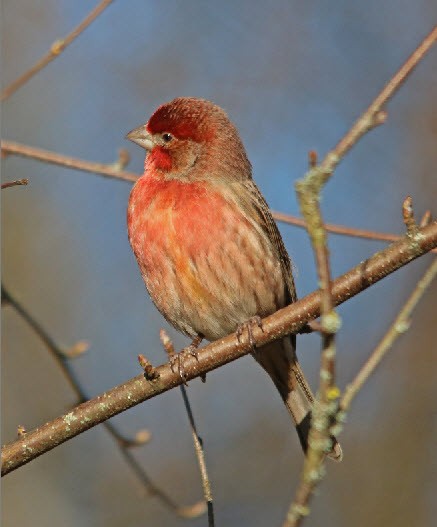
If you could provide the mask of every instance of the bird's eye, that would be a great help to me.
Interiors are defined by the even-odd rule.
[[[163,135],[162,133],[162,138],[164,142],[168,143],[169,142],[173,139],[173,136],[169,133],[164,133]]]

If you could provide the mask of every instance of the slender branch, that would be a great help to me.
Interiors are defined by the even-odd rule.
[[[1,293],[3,301],[6,305],[10,305],[31,328],[43,343],[54,359],[55,359],[80,403],[85,402],[89,398],[82,386],[73,369],[68,358],[68,354],[57,344],[47,331],[43,328],[23,305],[6,288],[2,283]],[[137,439],[126,438],[115,429],[110,422],[105,422],[105,425],[116,441],[121,447],[138,446],[144,442],[138,443]]]
[[[155,496],[168,508],[181,517],[192,518],[204,512],[205,508],[203,503],[203,512],[199,503],[189,506],[179,506],[163,491],[154,483],[145,471],[139,464],[131,451],[131,447],[144,445],[149,439],[151,435],[144,429],[137,432],[134,438],[125,438],[108,420],[102,423],[113,437],[123,457],[145,487],[145,490],[148,495]],[[56,343],[47,331],[42,327],[22,304],[2,285],[2,302],[12,307],[32,329],[44,344],[58,364],[78,399],[81,403],[87,401],[88,397],[70,364],[69,355],[60,347]],[[24,434],[23,439],[27,438]]]
[[[154,381],[146,381],[142,374],[80,405],[69,412],[38,428],[27,433],[25,440],[19,439],[4,446],[2,453],[2,474],[6,474],[81,433],[142,402],[180,385],[182,381],[177,372],[173,372],[169,363],[156,367],[159,377]],[[437,246],[437,221],[420,229],[415,237],[406,236],[374,255],[334,281],[332,285],[333,300],[335,305],[339,305],[406,264],[424,254]],[[291,333],[298,333],[307,323],[320,315],[320,293],[316,291],[293,304],[282,309],[263,320],[262,330],[256,327],[252,329],[254,342],[259,346]],[[245,341],[238,343],[234,334],[208,345],[199,351],[197,359],[188,355],[184,363],[186,379],[191,380],[245,355],[252,350],[250,343]]]
[[[43,162],[73,169],[92,173],[129,182],[134,182],[140,177],[136,174],[120,170],[120,164],[106,164],[87,161],[80,159],[67,156],[50,151],[10,141],[2,140],[1,143],[2,156],[15,155],[23,157],[30,158]]]
[[[323,178],[325,181],[329,179],[334,169],[345,155],[357,142],[362,136],[375,127],[385,122],[386,114],[383,109],[386,104],[398,90],[419,63],[430,50],[437,40],[437,24],[423,40],[417,48],[385,86],[361,116],[357,120],[332,151],[328,153],[320,165],[314,169],[320,172],[324,172]]]
[[[8,188],[16,186],[24,186],[28,184],[28,179],[21,179],[13,181],[12,181],[1,184],[1,188],[2,190]]]
[[[6,140],[2,140],[1,143],[2,156],[14,155],[34,159],[39,161],[66,167],[74,170],[78,170],[133,183],[139,178],[138,174],[121,170],[126,163],[122,163],[118,162],[109,164],[98,163],[89,161],[18,143]],[[400,235],[372,231],[348,227],[346,226],[327,223],[325,227],[327,231],[336,234],[388,242],[392,242],[401,239]],[[284,223],[294,225],[298,227],[306,228],[305,219],[280,212],[274,211],[273,216],[276,220]],[[124,150],[121,154],[125,155]]]
[[[334,234],[365,239],[388,242],[392,242],[400,239],[402,235],[391,233],[386,233],[350,227],[342,225],[329,223],[325,223],[324,226],[325,230]],[[306,229],[306,223],[304,219],[300,217],[283,213],[277,211],[273,211],[272,214],[276,221],[288,224]],[[425,220],[428,215],[426,215]]]
[[[418,227],[415,220],[411,196],[407,196],[404,201],[402,206],[403,218],[406,229],[408,234],[413,235],[417,234],[417,229]]]
[[[346,412],[349,408],[352,401],[369,377],[380,363],[388,351],[392,348],[395,341],[410,328],[410,318],[414,309],[437,274],[437,257],[433,261],[417,284],[415,288],[380,342],[374,350],[353,381],[347,386],[343,395],[339,403],[339,412]],[[340,421],[344,420],[343,416]]]
[[[189,422],[192,434],[196,456],[198,461],[202,482],[203,491],[208,513],[208,527],[215,527],[214,516],[213,499],[211,486],[207,470],[202,438],[198,434],[194,418],[185,385],[181,384],[179,387],[181,391],[182,397]],[[164,348],[170,360],[175,357],[174,345],[164,329],[161,329],[160,334],[160,338]]]
[[[414,309],[437,274],[437,259],[434,259],[432,263],[417,284],[412,293],[384,336],[355,378],[347,387],[339,403],[336,420],[338,424],[335,425],[331,431],[336,434],[340,433],[342,429],[342,424],[346,418],[346,414],[350,407],[352,401],[369,377],[380,363],[387,352],[391,349],[398,338],[410,328],[410,318]],[[305,516],[309,515],[308,501],[313,491],[311,481],[301,481],[293,503],[290,507],[284,527],[291,527],[299,525]],[[325,474],[323,468],[317,475],[317,483]]]
[[[422,217],[422,218],[419,225],[421,227],[428,225],[432,220],[431,211],[429,210],[427,210]]]
[[[295,185],[302,215],[305,221],[315,257],[317,271],[321,297],[321,327],[322,347],[319,376],[319,389],[313,405],[312,412],[311,425],[308,436],[308,449],[306,453],[301,479],[295,498],[288,513],[284,526],[293,525],[294,521],[299,521],[309,513],[308,502],[313,490],[324,474],[324,461],[326,454],[336,447],[337,453],[336,458],[341,460],[342,454],[340,445],[333,445],[330,429],[333,415],[336,409],[335,400],[338,390],[335,385],[336,349],[335,335],[341,325],[340,319],[334,308],[327,233],[323,221],[320,204],[320,198],[325,179],[319,177],[316,155],[313,151],[310,155],[310,170],[302,180],[298,180]]]
[[[188,519],[192,519],[202,515],[205,513],[205,504],[203,500],[201,500],[191,505],[183,506],[177,505],[172,498],[152,481],[148,475],[135,458],[131,450],[126,448],[119,449],[126,462],[131,468],[143,485],[147,495],[149,496],[158,498],[161,503],[179,517]]]
[[[296,191],[298,195],[302,214],[305,220],[315,255],[321,290],[322,308],[323,347],[321,359],[319,391],[313,409],[313,415],[309,437],[309,447],[305,460],[300,482],[283,527],[292,527],[300,525],[303,519],[309,512],[308,505],[316,487],[324,475],[325,452],[330,450],[331,442],[330,438],[331,428],[337,416],[337,407],[336,400],[340,392],[335,385],[335,347],[334,336],[341,323],[333,309],[333,301],[330,278],[329,261],[326,230],[323,223],[320,206],[321,191],[332,175],[334,170],[349,150],[368,132],[385,121],[386,113],[383,108],[437,40],[437,25],[434,28],[381,91],[370,105],[356,121],[332,151],[327,154],[320,164],[316,165],[312,156],[311,168],[303,178],[296,183]],[[404,204],[404,218],[414,222],[406,200]],[[413,230],[409,229],[408,234],[411,238],[417,237],[417,227]]]
[[[4,90],[1,94],[0,99],[2,101],[6,99],[22,86],[30,80],[34,75],[40,71],[61,54],[87,27],[111,4],[113,0],[102,0],[86,17],[72,32],[62,39],[59,39],[54,42],[47,53],[40,60],[8,86]]]

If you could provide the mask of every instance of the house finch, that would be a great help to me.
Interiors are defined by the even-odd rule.
[[[250,319],[267,316],[297,299],[289,258],[277,227],[266,202],[252,179],[251,166],[236,128],[221,108],[208,101],[194,98],[178,98],[159,107],[146,124],[131,131],[126,137],[147,150],[144,175],[137,181],[130,194],[127,217],[129,240],[150,296],[158,309],[174,327],[193,339],[205,338],[212,341],[234,332]],[[306,451],[313,395],[297,361],[295,350],[295,336],[288,336],[280,340],[260,347],[252,354],[271,377],[294,420],[302,446]],[[332,437],[332,450],[327,454],[336,459],[341,459],[341,448]]]

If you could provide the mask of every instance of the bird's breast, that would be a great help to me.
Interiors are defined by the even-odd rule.
[[[177,259],[178,255],[187,258],[191,258],[208,247],[212,241],[211,235],[215,231],[221,232],[227,223],[235,220],[235,212],[232,216],[230,206],[220,194],[211,190],[205,182],[182,182],[178,180],[164,180],[142,177],[135,185],[130,196],[128,208],[128,226],[129,238],[135,253],[139,255],[146,260],[153,255],[154,248],[164,250],[167,258]]]
[[[284,303],[284,286],[279,262],[269,239],[256,229],[240,208],[204,182],[184,183],[176,180],[160,181],[141,178],[131,192],[128,210],[128,228],[130,241],[151,297],[162,313],[177,327],[188,333],[192,332],[201,333],[210,339],[219,337],[233,331],[238,324],[255,315],[264,315],[274,311]]]

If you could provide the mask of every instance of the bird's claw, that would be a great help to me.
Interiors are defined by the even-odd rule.
[[[199,360],[198,356],[198,352],[197,347],[198,349],[198,344],[196,345],[193,341],[191,344],[182,350],[182,352],[190,355],[194,357],[197,361]]]
[[[173,355],[170,359],[170,367],[173,373],[175,373],[175,368],[177,368],[177,371],[180,378],[185,386],[188,386],[186,373],[184,367],[184,357],[185,359],[184,351],[186,350],[182,350],[182,351]]]
[[[198,353],[198,348],[203,338],[202,336],[196,336],[190,345],[183,349],[178,353],[173,355],[170,359],[170,366],[173,373],[175,372],[175,368],[177,364],[177,370],[180,378],[186,387],[187,385],[187,376],[184,367],[184,361],[187,355],[193,356],[197,361],[199,360]],[[205,382],[206,374],[202,377],[202,381]]]
[[[260,316],[255,316],[250,318],[250,319],[243,323],[238,326],[236,331],[237,341],[240,345],[242,335],[245,329],[247,330],[249,343],[254,352],[256,347],[254,338],[253,334],[252,325],[256,325],[263,331],[262,321]]]

